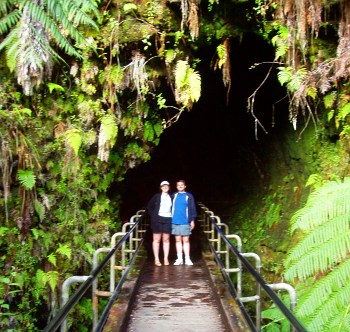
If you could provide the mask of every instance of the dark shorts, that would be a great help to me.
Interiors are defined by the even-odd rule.
[[[154,222],[153,221],[151,226],[153,233],[165,233],[170,234],[171,232],[171,224],[172,218],[170,217],[164,217],[158,216],[158,220]]]

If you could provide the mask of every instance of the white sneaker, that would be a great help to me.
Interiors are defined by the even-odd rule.
[[[178,258],[178,260],[177,258],[173,265],[182,265],[183,264],[183,260]]]
[[[185,265],[191,265],[192,267],[193,263],[191,260],[192,259],[187,258],[186,260],[185,258]]]

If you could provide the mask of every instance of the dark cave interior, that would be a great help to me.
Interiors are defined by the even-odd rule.
[[[278,82],[276,76],[276,64],[270,76],[256,94],[254,113],[267,131],[267,135],[258,125],[256,139],[254,118],[247,108],[247,100],[259,86],[269,71],[274,55],[271,46],[255,34],[245,34],[241,41],[233,40],[231,46],[231,78],[232,84],[228,105],[226,105],[226,89],[223,84],[221,71],[210,68],[210,62],[215,51],[214,47],[200,49],[198,55],[201,60],[198,70],[202,78],[202,91],[200,101],[196,103],[191,111],[183,113],[178,121],[161,135],[160,144],[152,151],[151,160],[129,171],[121,186],[121,218],[127,219],[139,209],[145,206],[154,193],[158,192],[161,180],[168,180],[171,184],[171,189],[175,190],[175,180],[184,179],[187,183],[187,190],[195,195],[196,200],[204,203],[218,214],[223,213],[222,203],[230,204],[243,198],[246,192],[254,189],[253,185],[259,174],[255,163],[263,163],[271,152],[270,146],[274,140],[283,140],[284,129],[289,126],[287,102],[284,89]],[[249,68],[256,63],[261,63],[254,69]],[[275,125],[271,126],[274,118]]]

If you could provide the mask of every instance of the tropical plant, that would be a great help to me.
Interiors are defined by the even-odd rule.
[[[291,232],[298,231],[302,233],[300,241],[288,254],[285,264],[285,277],[287,281],[296,282],[299,299],[295,314],[303,321],[308,331],[344,331],[349,329],[350,323],[349,301],[350,297],[350,262],[349,258],[350,248],[350,178],[345,178],[343,182],[331,181],[314,190],[310,195],[304,208],[296,212],[291,221]]]
[[[69,38],[71,38],[80,45],[86,40],[77,28],[80,25],[88,25],[95,29],[99,29],[97,25],[90,17],[89,12],[98,17],[97,5],[97,1],[93,0],[53,0],[49,1],[37,0],[33,1],[21,0],[5,0],[0,7],[0,34],[8,33],[6,37],[0,44],[0,50],[6,49],[7,64],[11,71],[15,71],[18,82],[23,87],[25,95],[33,95],[33,88],[39,85],[44,77],[50,77],[53,69],[53,61],[59,59],[63,60],[52,44],[62,49],[67,54],[79,57],[80,55],[76,48],[71,44]]]
[[[307,118],[306,125],[311,118],[315,124],[317,120],[317,97],[333,91],[340,92],[342,83],[346,82],[350,76],[348,60],[350,56],[350,32],[348,28],[350,21],[350,5],[348,0],[321,1],[301,0],[277,2],[273,0],[256,0],[255,12],[261,17],[261,30],[266,39],[270,41],[275,48],[275,62],[279,67],[278,77],[281,84],[286,84],[288,95],[290,99],[290,120],[296,130],[297,121],[301,114]],[[330,48],[324,36],[328,35],[330,28],[336,36],[337,34],[336,49]],[[326,21],[336,12],[340,14],[337,26],[333,26]],[[270,17],[277,17],[271,21]]]

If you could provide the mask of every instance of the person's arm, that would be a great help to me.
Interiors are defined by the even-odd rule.
[[[189,208],[190,224],[191,230],[195,228],[195,219],[197,218],[197,214],[195,202],[193,195],[191,193],[189,201]]]

